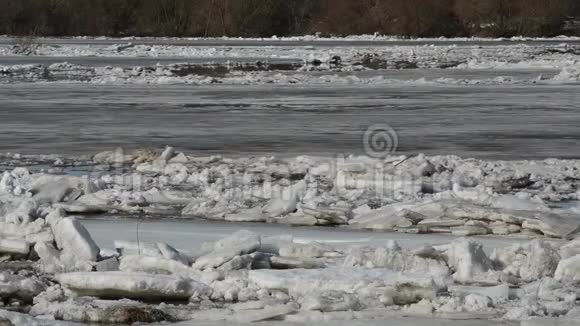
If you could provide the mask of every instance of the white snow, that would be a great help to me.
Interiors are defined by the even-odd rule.
[[[495,261],[500,263],[505,267],[504,272],[518,277],[527,282],[529,282],[546,277],[552,277],[560,260],[560,255],[557,249],[550,244],[542,241],[536,240],[524,245],[515,245],[511,247],[498,248],[493,255]]]

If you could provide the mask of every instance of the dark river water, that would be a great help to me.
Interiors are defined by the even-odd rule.
[[[576,85],[480,86],[216,86],[110,86],[71,84],[15,84],[0,86],[0,152],[79,154],[93,153],[118,147],[132,148],[174,146],[180,150],[201,155],[216,154],[237,155],[296,155],[300,154],[331,155],[364,152],[363,135],[367,128],[375,124],[387,124],[397,132],[399,153],[453,154],[483,158],[530,159],[553,157],[580,158],[580,94]]]

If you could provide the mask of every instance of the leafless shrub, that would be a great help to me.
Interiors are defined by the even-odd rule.
[[[43,26],[38,35],[65,36],[92,35],[126,36],[250,36],[293,35],[320,32],[324,34],[344,35],[349,34],[378,33],[412,37],[423,36],[510,36],[518,35],[535,36],[547,36],[556,35],[566,31],[565,22],[580,15],[580,5],[578,0],[0,0],[0,34],[17,35],[26,35],[37,26]],[[24,54],[33,53],[33,42],[24,38],[14,50]]]
[[[37,40],[35,36],[31,35],[25,36],[18,36],[12,39],[11,52],[16,55],[20,55],[27,56],[36,55],[40,45]]]
[[[568,0],[455,0],[454,11],[460,22],[470,35],[476,35],[502,37],[525,35],[526,36],[548,36],[563,33],[567,14],[571,11],[574,1]]]
[[[345,34],[377,33],[411,37],[424,36],[455,36],[462,33],[457,27],[452,8],[453,0],[362,0],[358,1],[340,0],[321,0],[321,15],[314,28],[326,34]]]

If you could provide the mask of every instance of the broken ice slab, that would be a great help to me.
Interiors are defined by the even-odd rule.
[[[441,227],[439,228],[448,227],[457,227],[464,226],[466,222],[464,221],[466,220],[450,219],[433,218],[429,219],[425,219],[418,223],[419,226],[434,227]]]
[[[32,302],[34,297],[46,290],[46,286],[42,281],[35,277],[28,278],[20,275],[11,274],[7,272],[0,273],[0,300],[5,299],[13,298],[21,300],[25,302]]]
[[[279,251],[279,255],[284,257],[297,258],[314,258],[331,257],[339,255],[339,254],[335,249],[330,246],[326,244],[315,242],[312,242],[304,244],[296,243],[291,243],[280,246]]]
[[[464,286],[460,285],[449,286],[449,292],[453,294],[466,295],[473,294],[477,294],[486,296],[490,298],[493,302],[495,304],[503,303],[508,301],[510,296],[510,289],[508,285],[504,284],[498,286],[490,287]]]
[[[330,291],[326,292],[321,292],[308,295],[300,299],[299,300],[302,310],[311,311],[331,312],[350,311],[358,311],[364,306],[360,303],[359,296],[355,294],[349,294],[338,291]]]
[[[289,257],[271,256],[270,259],[271,267],[274,269],[319,269],[325,267],[325,263],[321,261],[314,259],[310,259],[306,258],[302,259],[298,258]]]
[[[100,251],[99,247],[94,241],[89,233],[79,220],[72,218],[62,218],[59,216],[51,220],[47,218],[53,232],[57,246],[63,251],[63,255],[70,257],[70,259],[74,260],[89,261],[93,262],[97,261]]]
[[[52,232],[49,227],[45,225],[44,220],[40,219],[30,223],[26,224],[22,224],[6,223],[0,222],[0,238],[5,239],[13,239],[22,240],[26,241],[30,243],[41,242],[50,242],[54,240]]]
[[[489,224],[490,230],[492,234],[497,235],[511,235],[509,234],[519,233],[521,230],[521,226],[515,224],[511,224],[500,221],[496,221]]]
[[[281,290],[288,293],[292,296],[301,297],[307,294],[329,291],[341,291],[347,293],[356,293],[367,290],[382,289],[385,295],[389,295],[394,303],[399,304],[415,303],[423,299],[434,299],[437,293],[441,290],[435,283],[432,277],[426,274],[402,273],[394,272],[387,269],[369,269],[344,267],[346,268],[333,268],[310,270],[303,269],[285,270],[253,270],[249,272],[249,280],[253,282],[260,287],[272,290]]]
[[[580,226],[580,219],[577,215],[569,214],[565,214],[561,215],[552,213],[538,213],[537,217],[541,220],[540,231],[546,235],[559,238],[568,238],[579,230]]]
[[[256,207],[249,209],[243,210],[234,213],[226,214],[224,218],[226,221],[235,222],[266,222],[267,218],[263,215],[261,207]]]
[[[83,324],[55,320],[36,318],[29,315],[24,314],[5,310],[0,310],[0,326],[16,326],[20,325],[43,326],[68,326],[81,325]]]
[[[455,236],[459,236],[463,237],[467,236],[486,235],[489,233],[489,229],[481,226],[466,225],[462,227],[457,227],[451,228],[451,233]]]
[[[28,255],[30,251],[31,244],[25,241],[20,240],[16,240],[4,239],[0,238],[0,254],[15,255]]]
[[[351,213],[349,207],[318,207],[314,208],[310,207],[301,207],[305,215],[316,218],[318,224],[327,225],[340,225],[347,224]]]
[[[112,272],[77,272],[57,275],[56,279],[65,287],[71,290],[80,296],[92,296],[107,299],[123,299],[123,298],[157,302],[168,301],[187,301],[195,294],[202,294],[208,292],[208,287],[201,283],[185,278],[166,275],[159,275],[140,273]]]
[[[255,252],[260,246],[260,236],[252,232],[244,230],[242,230],[235,233],[230,236],[216,242],[213,246],[212,251],[196,259],[195,263],[193,264],[193,268],[201,270],[215,268],[219,267],[224,264],[233,259],[234,257]]]

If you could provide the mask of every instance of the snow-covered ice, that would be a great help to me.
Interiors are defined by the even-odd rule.
[[[0,82],[76,82],[96,84],[193,84],[197,85],[214,84],[248,85],[263,84],[333,84],[378,85],[406,83],[410,85],[438,84],[467,85],[491,85],[578,82],[578,41],[573,39],[562,39],[561,43],[540,40],[526,43],[508,42],[499,43],[458,40],[449,42],[433,41],[378,43],[369,42],[359,45],[345,41],[330,47],[323,44],[311,45],[307,42],[294,44],[274,43],[267,47],[260,43],[231,46],[196,46],[195,41],[190,44],[155,44],[79,44],[65,42],[57,47],[50,44],[40,45],[36,52],[37,57],[58,58],[62,61],[45,62],[44,58],[35,61],[29,57],[20,60],[12,54],[9,46],[0,47]],[[481,71],[491,70],[501,72],[493,77],[468,78],[453,77],[453,72],[444,73],[438,78],[425,78],[425,74],[404,78],[391,77],[383,71],[410,70],[425,71],[432,69],[445,71],[454,70],[465,70],[477,74]],[[147,66],[129,63],[126,58],[154,59],[158,57],[159,63]],[[94,57],[112,61],[117,57],[119,63],[110,65],[94,64]],[[514,71],[534,71],[533,75],[521,78]],[[67,58],[74,58],[74,63],[65,62]],[[381,72],[370,76],[364,72]],[[88,58],[85,64],[78,58]],[[4,56],[6,64],[2,64]]]
[[[207,291],[204,285],[190,280],[177,277],[150,274],[119,272],[78,272],[73,273],[57,275],[57,280],[65,287],[72,290],[77,294],[81,296],[88,296],[117,299],[122,298],[133,298],[145,300],[171,301],[184,300],[188,300],[195,294],[202,294]]]

